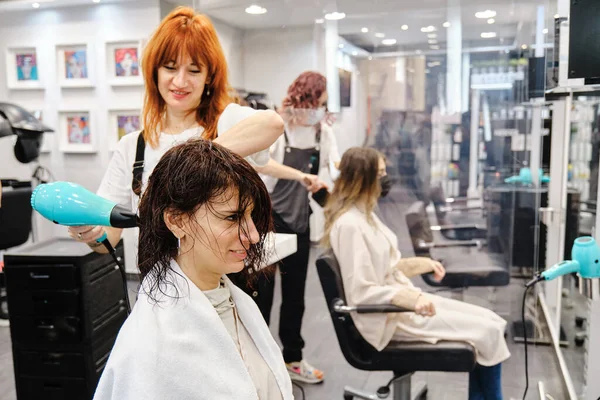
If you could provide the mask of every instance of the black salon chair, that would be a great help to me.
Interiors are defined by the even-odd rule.
[[[464,342],[444,341],[434,344],[415,342],[400,342],[392,341],[386,348],[379,352],[363,339],[353,323],[350,313],[374,313],[409,312],[393,305],[369,305],[347,306],[339,265],[332,251],[328,250],[317,259],[316,264],[320,280],[342,352],[349,364],[358,369],[368,371],[391,371],[395,378],[386,386],[380,388],[376,395],[345,387],[343,396],[344,400],[386,398],[389,394],[389,386],[393,383],[393,400],[411,400],[411,376],[416,371],[469,372],[475,367],[475,349],[469,344]],[[417,394],[417,399],[425,399],[427,394],[426,385]]]
[[[447,198],[441,185],[439,184],[430,188],[429,198],[434,207],[435,217],[437,221],[437,225],[433,225],[431,229],[438,230],[446,239],[459,240],[465,240],[479,238],[486,238],[487,234],[485,215],[485,207],[481,206],[468,206],[469,200],[481,200],[478,198],[458,197],[454,198]]]
[[[424,203],[419,201],[412,204],[407,211],[405,217],[415,255],[435,259],[441,262],[446,270],[446,274],[443,280],[439,282],[433,279],[433,274],[426,274],[422,275],[424,281],[430,286],[454,289],[462,289],[475,286],[489,286],[494,287],[505,286],[509,284],[510,276],[509,271],[500,254],[491,254],[485,250],[486,242],[480,239],[460,240],[448,240],[444,238],[436,238],[429,222]],[[457,250],[462,247],[463,251]]]
[[[9,248],[21,245],[27,242],[32,229],[32,209],[30,200],[32,192],[31,182],[26,182],[14,180],[2,180],[2,203],[0,209],[0,250],[5,250]]]
[[[2,186],[2,201],[0,209],[0,251],[24,244],[28,241],[32,228],[32,208],[30,202],[32,191],[31,182],[4,179],[1,180]],[[6,300],[4,273],[0,270],[0,319],[4,320],[8,320],[8,312]]]

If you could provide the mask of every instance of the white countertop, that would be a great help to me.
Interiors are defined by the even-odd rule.
[[[295,234],[272,233],[267,236],[266,245],[268,257],[268,261],[267,265],[271,265],[292,254],[297,251],[297,240]],[[125,249],[125,268],[127,273],[134,274],[138,274],[136,262],[136,256],[131,253],[134,248],[133,244],[136,238],[132,235],[132,230],[124,229],[123,234]]]
[[[266,265],[272,265],[297,251],[297,238],[295,234],[272,233],[267,236],[266,245],[268,257],[268,261]]]

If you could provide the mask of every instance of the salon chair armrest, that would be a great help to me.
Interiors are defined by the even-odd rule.
[[[348,314],[354,312],[361,314],[382,313],[414,312],[414,310],[407,309],[390,304],[363,304],[355,306],[347,306],[343,300],[339,299],[336,299],[333,305],[333,308],[336,313],[343,314]]]
[[[446,198],[445,200],[447,204],[452,203],[469,201],[478,200],[482,200],[478,197],[452,197],[450,198]]]
[[[474,239],[472,240],[463,240],[465,241],[458,240],[450,242],[437,243],[433,242],[426,242],[422,240],[418,240],[418,247],[421,249],[446,248],[459,247],[474,247],[481,248],[488,243],[484,240],[480,240]]]
[[[476,211],[485,210],[485,207],[481,206],[441,206],[440,209],[441,212],[446,212],[465,211]]]
[[[441,225],[443,226],[437,225],[431,226],[432,231],[441,231],[462,230],[486,230],[486,227],[475,224],[459,224],[455,225]]]

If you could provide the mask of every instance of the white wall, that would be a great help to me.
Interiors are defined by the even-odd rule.
[[[289,86],[298,75],[307,70],[318,70],[319,66],[317,58],[318,48],[314,40],[312,27],[305,28],[294,28],[253,30],[245,31],[243,39],[244,88],[250,91],[266,92],[276,105],[280,105],[286,93]]]
[[[127,87],[110,87],[107,81],[106,42],[118,40],[134,40],[147,39],[160,21],[158,3],[139,1],[115,4],[106,4],[0,14],[0,101],[10,101],[29,109],[42,109],[45,124],[57,130],[54,134],[50,153],[41,155],[39,162],[51,170],[56,180],[66,180],[78,183],[93,191],[97,189],[111,156],[109,136],[112,132],[109,123],[109,110],[141,108],[143,97],[143,86]],[[90,47],[89,61],[94,63],[94,88],[59,88],[57,80],[56,44],[88,43]],[[59,110],[89,110],[92,134],[97,136],[97,152],[92,154],[63,154],[58,147],[58,137],[65,133],[59,131]],[[8,90],[6,83],[6,48],[20,46],[36,46],[40,78],[45,84],[45,90]],[[0,177],[14,177],[28,179],[32,165],[23,165],[14,159],[11,146],[5,146],[6,139],[0,142]],[[38,222],[40,240],[55,234],[64,234],[64,228],[56,228],[43,222]],[[132,23],[131,15],[135,15],[135,23]]]
[[[228,64],[229,80],[232,87],[237,88],[244,88],[244,68],[243,39],[243,31],[216,19],[211,19],[215,28]]]
[[[347,70],[352,72],[351,95],[350,107],[342,107],[333,128],[337,138],[340,155],[346,150],[351,147],[362,146],[366,138],[367,118],[368,90],[367,83],[368,75],[360,70],[358,60],[338,50],[337,61],[337,67]]]

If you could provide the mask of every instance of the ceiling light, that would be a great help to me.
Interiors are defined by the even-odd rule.
[[[437,45],[432,45],[431,44],[430,49],[435,50],[439,50],[439,46]]]
[[[422,50],[416,50],[416,54],[422,54]]]
[[[352,54],[353,56],[357,56],[358,54],[358,52],[357,51],[353,51]]]
[[[520,47],[524,50],[525,50],[529,47],[525,44]]]
[[[432,39],[437,38],[437,35],[435,33],[432,33],[427,35],[428,37],[428,38]]]
[[[560,15],[559,14],[555,14],[554,17],[554,19],[556,19],[560,18]]]
[[[432,44],[437,44],[437,40],[435,39],[431,39],[427,41],[429,42],[427,43]]]
[[[362,33],[368,33],[369,31],[369,29],[365,27],[364,26],[361,30]]]
[[[374,57],[370,56],[369,55],[368,60],[372,60],[373,58]]]
[[[402,25],[401,28],[403,30],[408,30],[408,25],[404,24],[406,25]]]
[[[267,11],[267,9],[263,7],[256,5],[251,5],[245,9],[245,12],[249,14],[256,15],[265,14]]]
[[[315,22],[316,24],[320,24],[324,23],[324,19],[316,19]]]
[[[481,32],[481,37],[484,38],[494,38],[498,35],[497,34],[496,32],[483,32],[482,34]]]
[[[383,33],[375,33],[375,37],[380,38],[384,38],[385,36],[385,34]]]
[[[492,18],[496,16],[496,11],[492,10],[484,10],[486,11],[482,11],[478,12],[475,14],[476,18],[485,19],[487,19]]]
[[[493,24],[495,23],[495,19],[493,18],[491,18],[487,20],[488,25],[489,24]]]
[[[344,13],[335,12],[331,13],[325,14],[325,19],[328,20],[340,20],[345,18],[346,16],[346,14]]]
[[[32,6],[32,7],[37,9],[38,8],[40,7],[40,4],[36,2],[37,3],[33,3]]]
[[[385,45],[393,45],[397,43],[397,40],[395,39],[384,39],[383,41],[382,39],[382,44]]]
[[[544,30],[543,28],[543,33],[546,34],[548,33],[548,29],[546,27]]]
[[[341,49],[343,49],[344,48],[344,44],[341,43],[337,46]]]
[[[421,28],[421,32],[427,33],[430,32],[435,32],[436,30],[436,28],[435,27],[430,25],[431,26],[423,27]]]
[[[99,3],[102,1],[100,0],[91,0],[95,3]]]
[[[447,21],[443,23],[443,27],[445,28],[449,28],[451,26],[450,22]]]

